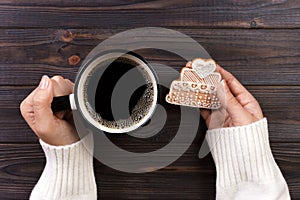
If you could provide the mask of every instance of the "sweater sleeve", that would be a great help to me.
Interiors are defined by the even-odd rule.
[[[206,136],[216,167],[217,173],[216,188],[217,192],[216,197],[217,200],[224,200],[241,199],[246,200],[254,199],[258,200],[262,199],[275,200],[285,200],[290,199],[290,197],[287,185],[274,159],[269,145],[267,121],[265,118],[257,122],[244,126],[229,128],[225,128],[209,130]]]
[[[73,144],[65,146],[54,146],[47,144],[40,139],[40,143],[46,156],[46,165],[42,174],[38,182],[35,186],[29,199],[34,200],[48,199],[71,200],[88,199],[90,200],[97,199],[97,192],[93,168],[93,137],[91,133],[81,140]]]

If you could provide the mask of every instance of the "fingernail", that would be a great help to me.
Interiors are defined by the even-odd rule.
[[[40,89],[46,89],[48,87],[49,83],[49,77],[46,75],[44,75],[41,80],[39,85]]]
[[[224,88],[225,86],[225,82],[224,78],[221,82],[223,86]]]
[[[226,85],[226,81],[223,79],[221,82],[224,89],[225,91],[227,89]]]

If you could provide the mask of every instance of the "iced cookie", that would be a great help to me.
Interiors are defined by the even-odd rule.
[[[216,109],[220,108],[221,104],[217,96],[217,88],[221,81],[221,76],[216,70],[216,64],[214,60],[210,59],[202,59],[198,58],[190,62],[184,67],[182,68],[179,79],[172,82],[171,87],[169,93],[166,97],[166,101],[171,104],[202,108],[209,109]]]

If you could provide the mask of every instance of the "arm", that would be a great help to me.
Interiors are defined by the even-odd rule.
[[[72,93],[74,84],[70,81],[57,76],[50,79],[45,75],[41,81],[39,87],[34,90],[21,104],[20,109],[25,120],[40,139],[40,143],[46,156],[46,165],[42,174],[38,182],[31,193],[30,199],[62,199],[66,200],[71,199],[97,199],[97,195],[96,186],[93,168],[93,160],[92,149],[86,147],[94,145],[86,145],[86,143],[92,144],[93,139],[91,134],[80,140],[75,128],[72,124],[72,116],[70,112],[62,112],[53,114],[51,108],[51,103],[54,96],[60,96]]]
[[[221,88],[217,92],[223,106],[221,109],[214,112],[202,111],[202,115],[206,122],[209,128],[206,138],[210,147],[216,167],[217,173],[216,188],[217,190],[216,199],[265,199],[276,200],[280,199],[285,200],[290,198],[288,187],[274,159],[269,145],[267,121],[263,116],[262,112],[258,103],[255,99],[231,74],[218,66],[218,70],[221,74],[223,79]]]

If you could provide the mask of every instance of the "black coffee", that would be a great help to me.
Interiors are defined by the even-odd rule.
[[[104,119],[109,121],[125,119],[129,118],[132,113],[133,109],[144,94],[147,88],[146,84],[147,84],[143,76],[136,66],[130,63],[112,62],[107,68],[100,79],[98,83],[96,92],[95,97],[95,111]],[[131,84],[127,82],[120,86],[120,90],[115,98],[118,98],[115,104],[112,104],[112,97],[114,89],[117,90],[117,84],[120,80],[126,73],[130,73],[130,77],[135,79],[131,80],[127,79],[126,81],[134,81],[140,83],[141,86],[137,88],[132,87],[136,84]],[[129,103],[125,101],[127,96],[127,92],[129,92],[132,91],[133,93],[130,98]],[[112,106],[115,106],[115,111],[113,115],[112,111]]]
[[[149,74],[140,64],[128,58],[121,57],[108,64],[104,62],[99,64],[91,74],[86,84],[86,91],[88,91],[89,82],[98,83],[95,92],[85,92],[86,103],[86,107],[92,118],[104,126],[110,128],[119,129],[129,127],[137,123],[147,115],[151,107],[154,100],[154,87],[156,87],[151,81]],[[87,95],[87,93],[93,94],[95,95]]]

